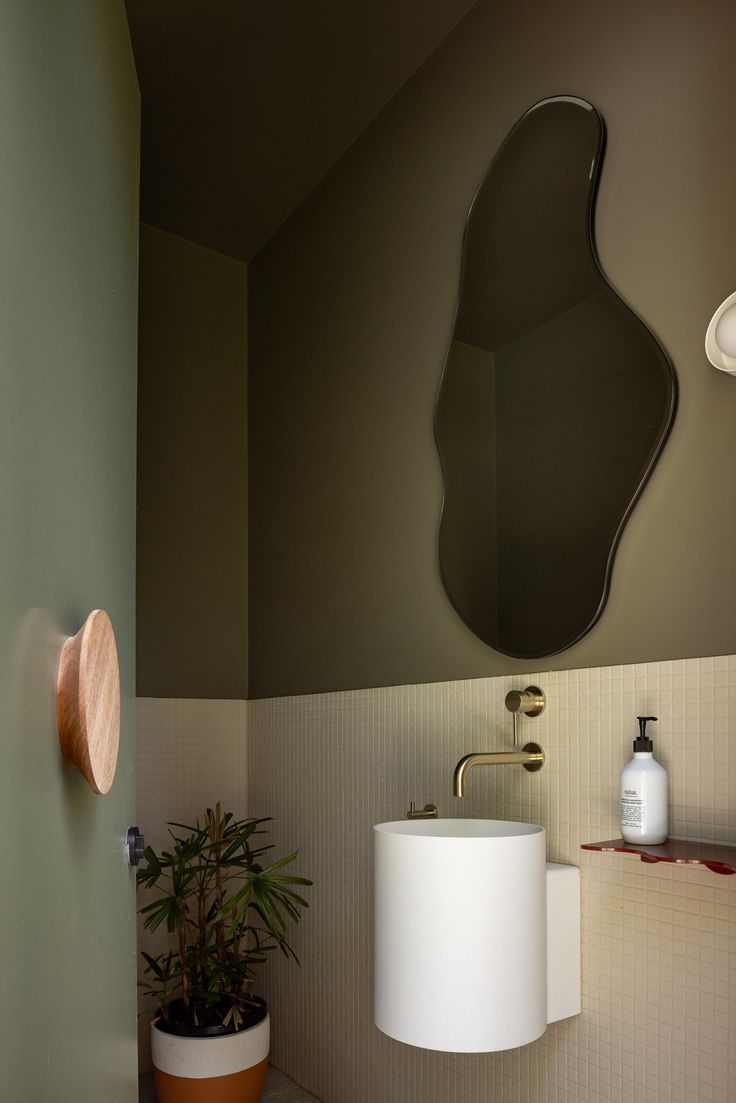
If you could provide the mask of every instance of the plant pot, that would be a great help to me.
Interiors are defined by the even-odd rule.
[[[210,1028],[180,1027],[168,1025],[163,1030],[154,1019],[151,1025],[151,1042],[155,1085],[159,1103],[259,1103],[267,1074],[270,1037],[270,1020],[264,1004],[265,1017],[254,1025],[236,1032]]]

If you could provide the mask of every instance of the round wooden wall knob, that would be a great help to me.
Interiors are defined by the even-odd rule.
[[[62,647],[57,682],[57,722],[62,751],[65,757],[79,768],[93,790],[100,794],[108,793],[112,785],[116,767],[120,732],[120,689],[118,657],[114,633],[110,619],[104,610],[94,610],[76,635],[67,639]]]

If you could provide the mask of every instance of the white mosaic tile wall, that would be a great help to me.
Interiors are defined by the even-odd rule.
[[[631,752],[638,712],[660,717],[652,729],[657,755],[671,774],[671,834],[736,843],[736,656],[543,674],[528,678],[546,691],[549,705],[541,718],[523,721],[522,735],[543,744],[549,763],[536,775],[514,767],[474,769],[464,802],[451,796],[451,775],[456,761],[468,751],[498,749],[510,743],[510,717],[502,706],[507,689],[528,684],[523,677],[411,686],[248,702],[249,811],[275,817],[274,837],[281,848],[300,848],[299,869],[315,879],[311,906],[296,935],[302,968],[276,962],[263,986],[273,1013],[273,1063],[326,1103],[732,1103],[736,1098],[736,877],[718,876],[701,867],[647,866],[635,858],[582,852],[579,843],[618,836],[617,799],[619,771]],[[403,817],[411,799],[437,803],[441,815],[494,817],[539,822],[547,828],[550,858],[579,864],[582,871],[583,1015],[551,1026],[541,1040],[522,1049],[496,1055],[451,1055],[414,1049],[386,1038],[373,1026],[371,982],[371,828],[374,823]],[[514,952],[514,931],[510,932],[504,952]],[[437,892],[442,893],[442,871],[437,870]]]
[[[166,822],[171,821],[190,823],[219,799],[225,810],[234,810],[239,817],[247,815],[246,735],[247,701],[138,698],[137,706],[137,823],[145,835],[146,843],[159,850],[168,840]],[[138,1006],[143,1013],[139,1019],[139,1062],[142,1073],[151,1069],[149,1040],[150,1002],[141,996]],[[139,944],[151,954],[165,947],[165,934],[148,935],[139,920]]]

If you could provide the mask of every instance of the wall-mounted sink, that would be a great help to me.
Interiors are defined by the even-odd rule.
[[[459,1053],[489,1052],[523,1046],[542,1035],[547,1024],[580,1013],[580,896],[578,868],[545,861],[545,828],[499,820],[401,820],[374,826],[375,848],[375,1023],[385,1034],[413,1046]]]
[[[453,1052],[488,1052],[518,1047],[537,1039],[557,1014],[548,1014],[548,975],[547,871],[544,828],[531,824],[479,819],[439,819],[383,823],[375,826],[375,1021],[379,1028],[393,1038],[420,1047]],[[577,891],[577,869],[552,866],[557,870],[570,870]],[[555,887],[555,900],[568,895]],[[579,901],[571,906],[579,914]]]

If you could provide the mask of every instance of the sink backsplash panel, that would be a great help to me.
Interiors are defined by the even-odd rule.
[[[670,834],[736,844],[736,656],[549,673],[252,701],[247,704],[248,813],[273,816],[276,847],[300,848],[299,868],[315,880],[310,907],[295,936],[302,968],[275,962],[262,989],[273,1005],[273,1062],[326,1103],[673,1103],[728,1103],[736,1097],[736,881],[702,869],[644,865],[638,859],[579,851],[580,844],[618,835],[618,774],[630,755],[637,714],[656,714],[655,753],[670,775]],[[540,823],[547,829],[549,858],[581,865],[583,1016],[552,1025],[539,1042],[497,1055],[453,1055],[416,1050],[381,1035],[372,1020],[371,829],[375,823],[403,817],[411,801],[437,803],[441,816],[493,817]],[[511,746],[511,718],[504,708],[505,693],[532,681],[546,692],[548,704],[541,718],[521,720],[521,741],[539,741],[548,755],[544,769],[533,775],[518,767],[479,767],[470,773],[466,799],[452,797],[452,770],[463,753]],[[437,870],[437,893],[443,892],[442,870]]]

